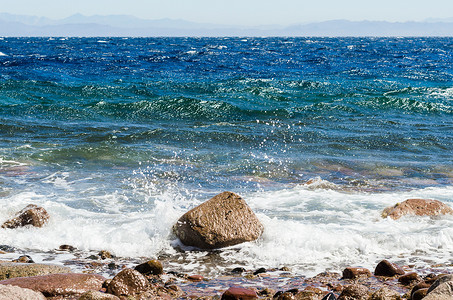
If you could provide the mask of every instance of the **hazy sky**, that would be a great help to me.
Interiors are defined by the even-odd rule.
[[[453,0],[125,0],[121,1],[117,0],[0,0],[0,12],[19,14],[43,16],[58,19],[66,17],[76,13],[81,13],[85,15],[95,15],[126,14],[148,19],[159,19],[164,18],[183,19],[198,22],[205,22],[221,24],[252,25],[278,24],[285,25],[299,23],[337,19],[362,20],[411,21],[419,21],[429,18],[453,18]]]

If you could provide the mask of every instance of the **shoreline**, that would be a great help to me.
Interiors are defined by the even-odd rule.
[[[373,269],[370,274],[365,276],[360,275],[354,278],[344,278],[344,270],[325,271],[313,276],[293,272],[290,267],[271,268],[267,269],[262,268],[254,269],[246,266],[242,267],[232,266],[222,273],[215,276],[210,276],[199,272],[195,269],[183,270],[171,265],[166,259],[162,260],[164,273],[158,277],[148,277],[148,279],[157,282],[166,287],[171,284],[177,286],[180,294],[170,299],[219,299],[223,293],[231,287],[241,287],[255,291],[260,299],[271,299],[276,293],[288,291],[309,291],[321,296],[331,292],[338,297],[346,286],[353,285],[361,285],[367,287],[370,292],[375,292],[385,287],[402,295],[409,295],[414,286],[426,278],[432,278],[447,274],[453,274],[453,264],[448,265],[434,263],[431,267],[421,268],[414,268],[414,266],[401,266],[405,274],[416,273],[416,279],[404,284],[398,281],[401,275],[386,277],[374,275]],[[69,266],[70,272],[101,275],[110,280],[123,270],[133,268],[147,259],[143,258],[128,259],[112,256],[106,251],[102,251],[95,255],[85,256],[80,251],[74,255],[66,250],[47,254],[50,255],[37,264]],[[0,266],[4,263],[13,261],[12,257],[19,258],[21,250],[15,248],[15,252],[0,252]],[[29,256],[33,260],[33,253]],[[361,266],[349,266],[355,268]],[[267,295],[272,292],[274,295]],[[25,265],[29,263],[19,263]]]

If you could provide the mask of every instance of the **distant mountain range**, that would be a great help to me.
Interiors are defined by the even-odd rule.
[[[212,37],[225,36],[304,36],[309,37],[317,36],[321,37],[346,36],[453,36],[453,18],[447,19],[431,19],[421,22],[354,21],[336,20],[288,26],[264,26],[244,27],[191,22],[183,20],[168,19],[148,20],[125,15],[96,16],[86,16],[78,14],[59,20],[54,20],[42,17],[15,15],[0,12],[0,36],[16,37],[21,36],[31,37],[40,36],[60,36],[64,37],[75,36],[87,37],[116,36],[141,37],[170,36],[208,36]]]

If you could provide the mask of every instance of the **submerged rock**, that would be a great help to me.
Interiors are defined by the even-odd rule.
[[[70,297],[76,295],[80,295],[90,290],[100,290],[105,279],[103,276],[94,274],[87,274],[69,273],[67,274],[54,274],[39,276],[25,277],[21,277],[0,281],[0,284],[17,286],[40,292],[47,297]]]
[[[203,249],[211,249],[225,247],[256,240],[260,237],[263,231],[263,226],[250,208],[240,196],[231,192],[223,192],[184,214],[173,227],[174,232],[183,244]]]
[[[38,292],[28,289],[10,285],[0,285],[0,300],[22,299],[23,300],[46,300],[46,298],[42,293]]]
[[[398,203],[394,206],[385,208],[382,214],[382,218],[390,217],[395,220],[400,218],[405,215],[430,216],[435,216],[449,214],[453,214],[453,209],[447,205],[437,200],[427,199],[409,199],[402,202],[403,203]]]
[[[37,206],[33,204],[30,204],[23,209],[17,213],[15,217],[3,223],[2,228],[8,228],[12,229],[25,226],[30,225],[37,227],[41,227],[48,222],[50,216],[44,208]]]
[[[62,273],[70,273],[71,271],[69,268],[55,265],[46,264],[24,263],[13,263],[8,262],[4,263],[0,263],[0,280],[3,280],[11,278],[20,277],[24,277],[44,275]]]

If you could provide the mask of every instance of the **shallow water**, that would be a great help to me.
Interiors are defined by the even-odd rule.
[[[0,241],[25,251],[47,255],[63,244],[70,244],[87,253],[104,249],[124,258],[157,257],[164,259],[169,266],[214,275],[234,266],[275,267],[288,266],[297,273],[308,274],[326,270],[338,270],[350,264],[372,268],[380,259],[391,258],[401,263],[415,265],[449,264],[453,249],[453,217],[425,218],[407,217],[397,221],[380,218],[381,209],[409,198],[421,197],[440,200],[452,206],[453,151],[453,75],[452,38],[341,38],[319,39],[289,38],[199,38],[102,39],[82,38],[58,39],[30,38],[6,38],[0,41],[0,129],[0,220],[5,220],[29,203],[45,206],[53,218],[45,228],[0,229]],[[182,213],[224,190],[231,190],[243,196],[266,227],[260,240],[211,253],[183,251],[170,228]]]

